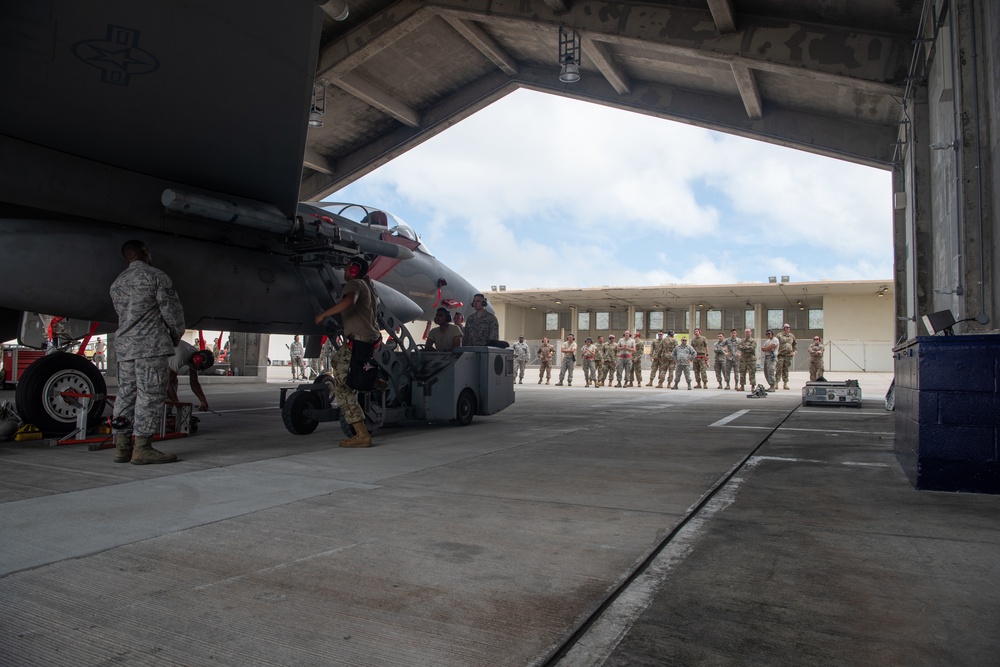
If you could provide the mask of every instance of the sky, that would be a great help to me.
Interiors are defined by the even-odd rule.
[[[500,283],[511,289],[765,282],[770,275],[789,275],[791,281],[883,279],[892,278],[891,189],[890,172],[589,103],[523,90],[513,93],[326,198],[370,205],[390,211],[418,232],[431,252],[484,291]]]

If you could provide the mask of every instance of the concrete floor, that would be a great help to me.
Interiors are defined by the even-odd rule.
[[[734,391],[623,389],[518,385],[515,406],[465,427],[416,424],[380,430],[373,449],[340,449],[338,426],[325,423],[311,436],[292,436],[282,426],[276,399],[287,369],[272,369],[269,385],[207,385],[215,414],[203,415],[199,435],[162,444],[182,461],[162,466],[114,465],[108,450],[0,442],[0,664],[444,665],[868,664],[998,664],[1000,610],[999,497],[915,492],[892,455],[893,419],[881,406],[889,376],[857,374],[867,400],[862,408],[799,408],[801,374],[792,379],[796,389],[753,401]]]

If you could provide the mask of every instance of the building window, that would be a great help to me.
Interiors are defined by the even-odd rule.
[[[753,309],[749,309],[744,312],[745,320],[745,328],[755,329],[755,312]],[[740,329],[735,324],[733,328]]]
[[[596,330],[601,331],[608,331],[610,324],[609,312],[596,312]]]
[[[579,312],[578,315],[578,331],[584,332],[586,331],[590,331],[591,325],[591,313],[587,312]]]
[[[627,318],[627,311],[616,310],[616,311],[612,313],[612,329],[619,332],[626,330],[628,330],[629,326]]]
[[[664,329],[664,318],[662,312],[657,311],[649,313],[649,328],[650,332],[660,331]]]
[[[722,326],[722,311],[718,310],[708,310],[706,313],[706,325],[709,330],[721,330]]]
[[[774,331],[778,331],[782,329],[784,322],[784,311],[781,309],[769,309],[767,312],[767,326]]]
[[[811,330],[819,330],[823,329],[824,321],[823,309],[808,309],[808,328]]]
[[[644,329],[643,322],[644,324],[644,313],[640,311],[635,311],[634,316],[633,331],[636,332],[643,331]]]
[[[558,331],[559,327],[559,313],[550,312],[545,314],[545,331]]]

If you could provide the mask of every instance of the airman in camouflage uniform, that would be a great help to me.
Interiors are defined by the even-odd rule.
[[[667,337],[663,339],[661,349],[661,362],[657,388],[662,388],[665,378],[668,385],[670,385],[673,377],[676,361],[673,355],[673,350],[677,347],[678,343],[674,337],[674,333],[671,329],[667,334]]]
[[[723,377],[727,356],[727,352],[725,344],[725,336],[720,332],[717,336],[718,340],[713,347],[714,359],[714,367],[719,389],[723,389]],[[728,375],[726,378],[728,386]]]
[[[483,294],[475,294],[472,300],[472,306],[475,312],[467,318],[463,332],[463,346],[485,346],[490,341],[499,340],[499,322],[495,315],[486,310],[487,300]]]
[[[633,386],[633,378],[635,386],[642,388],[642,362],[645,351],[645,344],[640,333],[636,332],[633,337],[635,348],[632,361],[632,379],[630,379],[628,386]]]
[[[788,374],[791,368],[794,356],[797,352],[797,342],[795,336],[791,333],[789,324],[784,323],[782,332],[777,334],[778,345],[775,384],[776,385],[779,380],[783,382],[783,389],[788,390]]]
[[[568,334],[566,342],[565,340],[561,347],[562,359],[559,380],[555,386],[563,386],[563,382],[568,372],[568,386],[572,386],[572,379],[575,367],[577,346],[573,334]]]
[[[629,383],[631,377],[632,365],[632,358],[635,348],[630,332],[625,331],[617,346],[617,359],[615,367],[615,371],[616,387],[623,387],[623,375],[625,386]]]
[[[769,391],[773,392],[776,388],[776,381],[775,374],[777,355],[778,342],[774,335],[772,330],[768,329],[766,332],[766,340],[763,341],[761,349],[764,356],[764,371],[766,379],[769,384]]]
[[[808,348],[810,357],[809,364],[809,375],[810,381],[814,381],[823,376],[824,372],[824,360],[825,346],[822,342],[821,337],[816,336]]]
[[[159,423],[168,392],[168,363],[184,332],[184,316],[182,306],[169,277],[165,272],[151,266],[151,253],[142,241],[133,240],[125,243],[121,251],[129,266],[112,283],[110,294],[118,319],[119,327],[114,339],[118,365],[118,388],[113,414],[113,439],[116,449],[114,462],[140,464],[175,462],[176,455],[162,453],[150,446],[152,436],[159,431]]]
[[[650,352],[651,366],[649,380],[646,386],[651,387],[657,375],[661,361],[660,351],[663,344],[663,333],[661,330],[651,342],[650,347]]]
[[[332,360],[332,370],[335,381],[333,389],[337,404],[344,420],[353,430],[354,436],[339,441],[340,447],[371,447],[373,438],[367,429],[365,414],[358,401],[358,392],[347,384],[353,351],[352,346],[355,342],[373,344],[380,342],[381,336],[377,321],[376,308],[377,296],[370,280],[367,276],[369,267],[367,261],[359,257],[350,259],[344,271],[345,282],[340,301],[314,317],[315,324],[321,324],[326,318],[341,314],[345,342],[335,354]]]
[[[744,332],[744,338],[739,345],[739,380],[739,390],[744,391],[746,387],[746,380],[749,379],[750,390],[754,390],[756,383],[756,357],[757,341],[752,337],[753,331],[748,327]]]
[[[726,384],[725,389],[730,389],[730,377],[732,380],[732,389],[738,389],[738,374],[739,350],[740,339],[737,336],[737,331],[735,328],[730,330],[730,336],[725,340],[726,352],[726,367],[724,372]]]
[[[541,384],[544,377],[546,384],[550,384],[552,359],[556,352],[554,346],[550,345],[547,338],[543,338],[542,343],[538,349],[536,355],[540,362],[538,384]]]
[[[672,355],[676,362],[676,369],[672,388],[676,390],[678,387],[681,375],[683,373],[687,383],[688,390],[692,389],[691,376],[691,366],[696,357],[696,352],[693,347],[688,345],[686,337],[682,337],[679,345],[674,348]]]
[[[519,341],[512,346],[513,357],[515,364],[515,377],[519,384],[523,384],[523,379],[526,366],[529,360],[529,347],[524,341],[524,336],[519,336]]]
[[[598,370],[599,374],[598,379],[598,386],[603,386],[606,382],[610,386],[613,377],[614,369],[617,357],[617,345],[615,341],[615,336],[610,334],[607,342],[600,343],[601,337],[599,337],[600,361]]]
[[[591,337],[586,337],[585,344],[581,349],[583,370],[587,387],[593,386],[597,387],[597,374],[596,370],[597,348]]]
[[[708,341],[706,337],[702,336],[700,328],[694,329],[694,336],[691,342],[691,346],[695,351],[696,355],[693,366],[694,370],[696,388],[702,388],[707,389],[708,348]]]

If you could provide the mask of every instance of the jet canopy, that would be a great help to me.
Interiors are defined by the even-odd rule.
[[[391,213],[372,207],[358,204],[334,202],[322,202],[315,205],[330,213],[352,221],[359,225],[405,238],[420,245],[415,249],[428,255],[432,255],[418,234],[407,224],[401,219]]]

